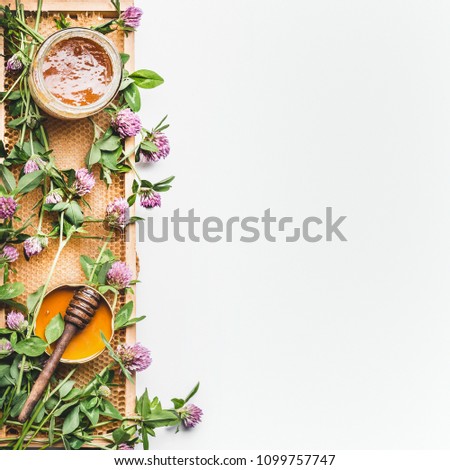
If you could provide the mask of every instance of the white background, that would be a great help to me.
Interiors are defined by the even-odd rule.
[[[170,216],[177,207],[184,213],[192,207],[200,217],[261,216],[269,206],[276,216],[323,217],[326,205],[348,218],[341,227],[350,241],[329,243],[239,243],[140,243],[141,285],[138,289],[138,313],[150,316],[138,329],[139,339],[151,348],[154,360],[150,369],[139,376],[139,391],[146,386],[168,404],[171,397],[186,394],[197,379],[203,384],[194,402],[206,411],[202,425],[190,432],[160,431],[153,449],[255,449],[259,448],[408,449],[448,448],[450,440],[449,312],[450,254],[450,5],[449,1],[273,0],[137,0],[146,13],[137,36],[137,68],[151,68],[166,78],[165,86],[144,93],[142,117],[147,128],[169,113],[172,153],[168,159],[145,169],[145,176],[154,181],[175,173],[174,189],[163,195],[163,207],[150,213],[156,217]]]

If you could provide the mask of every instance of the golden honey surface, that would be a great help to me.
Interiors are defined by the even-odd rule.
[[[110,309],[103,297],[97,311],[93,318],[85,329],[76,334],[69,344],[62,357],[63,359],[72,360],[79,360],[90,357],[104,349],[104,344],[99,333],[102,331],[107,339],[111,338],[112,332],[112,317]],[[67,286],[59,288],[49,293],[44,300],[36,321],[35,334],[45,340],[45,329],[51,319],[59,313],[64,317],[67,308],[74,294],[76,287]],[[54,349],[50,347],[49,354]]]
[[[73,106],[81,107],[97,102],[106,92],[108,87],[112,80],[112,66],[111,61],[106,51],[94,41],[83,38],[71,38],[60,41],[53,46],[44,60],[42,70],[46,88],[57,99],[63,103]]]

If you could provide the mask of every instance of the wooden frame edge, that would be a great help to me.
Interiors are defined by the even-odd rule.
[[[66,0],[43,0],[43,11],[50,12],[115,12],[115,9],[109,0],[80,0],[76,1]],[[30,11],[36,11],[37,0],[22,0],[25,10]],[[125,9],[130,6],[133,6],[134,2],[133,0],[121,0],[121,8]],[[6,4],[9,4],[11,8],[15,8],[15,2],[11,0],[7,0]]]

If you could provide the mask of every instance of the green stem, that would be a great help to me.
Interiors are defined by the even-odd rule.
[[[97,270],[97,268],[106,249],[108,245],[111,240],[113,233],[112,229],[108,235],[100,251],[93,268],[89,278],[88,283],[92,283],[95,274]]]
[[[38,33],[39,26],[41,17],[43,2],[43,0],[38,0],[38,4],[37,9],[36,18],[34,31],[37,33]]]
[[[22,446],[23,442],[25,439],[28,432],[39,414],[46,403],[42,399],[35,409],[34,412],[29,420],[25,424],[22,429],[22,432],[17,443],[16,444],[13,449],[15,450],[19,450]]]
[[[30,337],[34,329],[36,322],[37,317],[36,313],[39,312],[43,302],[44,297],[46,293],[52,278],[61,254],[70,239],[71,235],[63,239],[63,228],[64,216],[62,213],[60,216],[60,241],[58,249],[50,269],[49,274],[46,281],[41,295],[35,309],[33,313],[33,321],[29,328],[27,337]]]
[[[116,308],[119,295],[116,293],[114,293],[114,299],[112,305],[112,312],[113,316],[114,316]]]
[[[45,446],[39,448],[39,450],[45,450],[52,445],[53,445],[58,442],[61,441],[62,441],[62,434],[60,434],[58,439],[54,439],[53,443],[52,444],[48,443],[44,445]]]
[[[131,159],[129,155],[126,159],[131,168],[135,175],[139,183],[140,185],[142,181],[138,173],[134,163]]]
[[[62,213],[60,216],[60,240],[58,250],[56,254],[49,272],[49,274],[43,288],[41,295],[37,304],[34,310],[30,314],[33,318],[32,322],[29,326],[27,332],[27,339],[33,334],[36,323],[37,318],[37,314],[41,307],[46,293],[59,260],[60,255],[70,239],[71,235],[69,235],[64,241],[63,236],[63,228],[64,216]],[[26,356],[23,356],[18,379],[16,385],[16,395],[20,392],[22,384],[23,376],[24,365],[26,360]]]
[[[25,74],[23,73],[22,73],[8,90],[1,100],[0,99],[0,104],[2,104],[10,95],[14,90],[17,85],[23,78]]]
[[[23,448],[23,450],[27,449],[37,435],[43,428],[43,427],[46,423],[51,417],[56,410],[60,404],[62,400],[60,399],[57,404],[42,421],[37,428],[34,433]]]
[[[16,17],[16,22],[19,24],[18,29],[25,33],[29,35],[39,43],[40,43],[44,42],[45,38],[41,35],[32,29],[22,20]]]
[[[23,423],[21,423],[17,421],[11,420],[7,420],[6,423],[7,424],[14,426],[18,426],[20,427],[24,426]],[[32,425],[31,424],[30,429],[34,430],[37,429],[38,426],[36,425]],[[60,428],[55,428],[54,430],[57,432],[62,432],[62,429]],[[43,428],[40,430],[47,432],[51,429],[48,428]],[[17,437],[16,438],[17,440]]]

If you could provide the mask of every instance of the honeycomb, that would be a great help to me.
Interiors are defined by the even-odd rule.
[[[85,166],[85,157],[92,143],[93,137],[93,125],[88,119],[76,121],[61,121],[48,117],[45,123],[49,138],[49,145],[60,169],[77,169]],[[95,239],[72,239],[63,252],[50,285],[50,289],[58,285],[83,282],[84,277],[79,260],[80,253],[96,258],[101,240]],[[12,274],[11,281],[23,282],[26,286],[26,292],[20,300],[24,301],[27,295],[38,289],[45,281],[58,246],[58,240],[51,240],[48,249],[28,262],[21,256],[15,264],[18,274]],[[97,182],[92,192],[86,198],[90,206],[83,208],[85,215],[103,219],[106,205],[116,197],[127,197],[125,176],[115,177],[109,189],[99,178],[99,172],[95,171]],[[109,399],[122,414],[131,414],[134,410],[135,386],[116,373],[114,393]],[[85,384],[112,361],[105,350],[98,358],[83,365],[78,365],[74,378],[80,386]],[[87,27],[104,22],[100,14],[92,12],[83,14],[70,14],[71,26]],[[134,258],[127,261],[127,243],[136,244],[133,235],[125,242],[125,235],[118,235],[111,243],[109,247],[122,261],[136,262]],[[22,199],[18,215],[25,219],[33,212],[33,208],[38,198],[37,194],[31,193]],[[45,38],[56,30],[53,14],[44,13],[39,31]],[[6,126],[10,117],[5,115],[5,144],[8,151],[12,149],[18,137],[17,132]],[[129,328],[116,333],[113,340],[113,346],[134,338],[134,330]],[[124,36],[122,32],[114,32],[107,36],[113,41],[120,51],[124,51]],[[101,224],[89,224],[89,235],[103,237],[107,234]],[[109,126],[109,117],[103,112],[93,118],[104,130]],[[73,366],[59,365],[57,374],[64,376]],[[5,82],[5,90],[11,85],[11,79],[6,75]],[[119,300],[117,309],[127,300],[123,295]],[[16,431],[8,428],[5,433],[13,436]],[[99,429],[99,434],[106,433],[106,429]],[[46,220],[48,230],[52,220]],[[37,226],[37,216],[32,225]],[[29,22],[33,23],[33,18],[29,17]],[[34,233],[30,228],[27,233]]]

